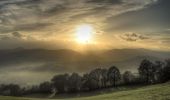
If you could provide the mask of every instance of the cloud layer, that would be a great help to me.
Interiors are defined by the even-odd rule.
[[[138,39],[145,41],[142,36],[148,34],[152,35],[153,38],[158,40],[162,43],[164,48],[168,48],[166,44],[168,40],[164,40],[161,35],[158,39],[155,34],[167,34],[166,37],[169,37],[168,30],[170,26],[168,22],[169,20],[169,0],[0,0],[0,41],[9,45],[12,43],[12,47],[16,47],[19,45],[23,47],[24,43],[30,44],[44,45],[40,43],[45,41],[47,45],[49,42],[63,43],[63,46],[66,43],[74,44],[71,42],[74,42],[72,38],[74,34],[74,30],[76,26],[83,24],[90,24],[94,27],[97,32],[96,39],[98,43],[105,43],[105,40],[109,40],[108,37],[114,38],[114,34],[126,34],[124,38],[128,40],[136,41]],[[127,36],[128,32],[144,34],[138,37],[132,36],[134,39],[131,38],[131,36]],[[17,42],[13,43],[16,38]],[[153,39],[149,41],[155,42]],[[112,40],[108,41],[111,42]],[[42,47],[46,46],[39,46]]]
[[[107,19],[107,17],[110,17],[117,14],[132,10],[137,10],[146,6],[146,5],[154,3],[153,0],[145,0],[141,2],[137,0],[133,0],[133,2],[130,2],[126,0],[74,0],[47,0],[49,1],[43,0],[1,0],[0,3],[1,7],[0,8],[1,18],[0,16],[1,28],[1,33],[11,32],[12,31],[30,31],[39,30],[46,27],[51,26],[59,26],[68,22],[69,23],[76,23],[76,21],[89,17],[90,18],[94,16],[98,17],[102,15],[101,19]],[[79,17],[79,19],[77,20],[77,17]],[[73,17],[77,16],[76,18]]]
[[[134,33],[127,33],[120,36],[120,38],[124,40],[133,42],[136,41],[148,39],[149,38],[140,34]]]

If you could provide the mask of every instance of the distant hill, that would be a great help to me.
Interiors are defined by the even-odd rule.
[[[83,53],[67,49],[54,50],[38,49],[32,49],[16,48],[18,49],[0,50],[0,68],[4,67],[18,64],[29,63],[40,63],[47,64],[46,66],[39,67],[40,72],[44,67],[48,66],[48,64],[53,65],[56,67],[57,65],[64,68],[65,70],[70,69],[84,71],[91,70],[91,68],[100,67],[109,67],[112,65],[116,65],[122,69],[134,69],[138,65],[141,60],[146,58],[149,59],[153,60],[166,59],[170,56],[170,52],[165,52],[148,50],[144,49],[116,49],[104,51],[100,51],[94,52],[94,51]],[[51,65],[49,68],[49,71],[51,67],[53,72],[54,71],[54,67],[53,69]],[[37,70],[39,69],[34,68]]]
[[[0,50],[0,79],[1,79],[0,83],[14,83],[24,85],[37,84],[41,82],[44,82],[44,80],[50,80],[54,75],[59,74],[76,72],[82,74],[80,73],[88,72],[95,68],[107,68],[114,65],[118,67],[122,73],[127,70],[128,70],[136,73],[139,65],[141,61],[142,60],[146,58],[152,60],[160,60],[165,59],[170,57],[170,52],[165,52],[155,51],[143,49],[116,49],[104,51],[89,51],[85,53],[75,51],[67,49],[54,50],[38,49],[30,49],[18,48],[16,49]]]

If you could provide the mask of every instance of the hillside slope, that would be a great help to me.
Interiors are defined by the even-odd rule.
[[[142,88],[140,88],[133,90],[122,91],[116,92],[105,94],[99,95],[97,96],[85,97],[69,99],[59,99],[62,100],[170,100],[170,83],[167,83],[163,84],[155,85],[151,86],[147,86]],[[1,95],[0,100],[43,100],[41,99],[21,98],[8,97],[4,97],[2,96]],[[60,100],[58,99],[42,99],[44,100]]]
[[[122,91],[114,93],[106,94],[101,95],[97,96],[83,98],[71,99],[74,100],[170,100],[170,83],[165,83],[167,84],[162,84],[158,85],[148,86],[143,88],[135,89],[137,90]]]
[[[14,65],[19,66],[23,65],[22,66],[30,64],[42,63],[46,65],[47,66],[41,66],[39,70],[43,69],[44,67],[53,65],[54,66],[58,66],[65,67],[66,71],[70,71],[70,67],[75,70],[73,71],[86,71],[92,68],[101,67],[105,66],[106,67],[113,65],[117,65],[121,69],[125,69],[129,68],[132,69],[136,69],[136,67],[142,59],[147,58],[151,60],[156,60],[169,58],[170,54],[170,52],[161,52],[149,50],[141,49],[118,49],[94,52],[89,52],[85,54],[76,51],[64,49],[59,50],[55,50],[35,49],[13,49],[11,50],[0,50],[0,68],[9,67],[14,67]],[[51,71],[52,71],[56,68],[52,68]],[[35,70],[34,68],[33,71]]]

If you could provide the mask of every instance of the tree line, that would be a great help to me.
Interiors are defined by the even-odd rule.
[[[91,91],[104,88],[117,87],[121,85],[136,85],[140,84],[145,85],[153,84],[162,83],[166,82],[170,80],[170,59],[163,61],[159,61],[151,62],[150,60],[144,59],[140,64],[138,68],[138,74],[136,75],[130,71],[125,71],[122,75],[119,70],[116,66],[111,66],[110,68],[106,69],[102,68],[98,68],[93,70],[88,73],[81,75],[77,73],[67,74],[68,73],[64,74],[55,75],[51,80],[52,81],[47,81],[35,86],[28,88],[23,87],[23,88],[16,84],[1,84],[0,87],[0,95],[19,96],[25,95],[38,93],[51,94],[53,93],[55,95],[61,93],[70,93],[87,91]]]

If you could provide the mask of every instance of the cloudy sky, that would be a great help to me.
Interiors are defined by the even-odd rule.
[[[97,48],[107,49],[118,48],[142,48],[149,49],[170,51],[170,12],[170,0],[0,0],[0,49],[13,48],[21,47],[28,48],[38,48],[55,49],[64,48],[77,49],[83,46],[94,49]],[[85,24],[90,25],[95,31],[93,34],[93,43],[85,44],[80,44],[75,41],[75,28]]]

